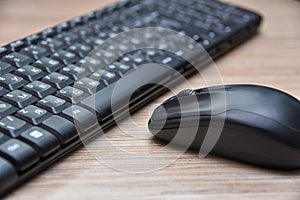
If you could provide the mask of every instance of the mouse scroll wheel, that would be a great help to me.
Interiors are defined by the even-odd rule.
[[[194,90],[188,89],[186,90],[184,90],[179,93],[177,93],[179,94],[175,96],[179,97],[188,96],[196,95],[196,92]]]

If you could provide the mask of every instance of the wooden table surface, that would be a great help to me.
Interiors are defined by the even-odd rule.
[[[116,151],[109,148],[104,151],[98,152],[100,156],[100,161],[96,160],[85,148],[81,148],[60,161],[6,197],[6,199],[32,200],[61,199],[217,199],[300,199],[300,171],[285,172],[265,169],[239,163],[214,156],[208,156],[201,160],[195,152],[187,152],[168,166],[153,172],[136,174],[124,172],[123,163],[129,163],[140,169],[148,169],[143,159],[136,158],[129,161],[120,158]],[[264,21],[258,35],[249,41],[215,62],[225,84],[236,83],[246,83],[266,85],[280,89],[300,98],[300,64],[299,60],[300,52],[300,2],[295,0],[229,0],[229,1],[260,12],[264,17]],[[42,0],[0,0],[0,45],[2,45],[84,13],[106,5],[113,1],[107,0],[54,0],[50,1]],[[112,142],[121,146],[131,153],[154,151],[160,151],[162,145],[152,140],[146,128],[149,116],[154,107],[172,94],[168,93],[146,107],[134,115],[133,119],[141,128],[137,131],[132,131],[133,137],[123,134],[116,128],[112,128],[108,135]],[[179,151],[170,148],[152,158],[154,163],[166,160]],[[189,80],[193,88],[205,87],[203,80],[200,75],[195,75]],[[107,166],[101,162],[101,156],[115,159],[114,165]],[[206,68],[202,72],[209,75],[212,69]],[[213,74],[212,76],[207,78],[217,78]]]

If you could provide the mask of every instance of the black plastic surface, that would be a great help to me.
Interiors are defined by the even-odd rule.
[[[275,168],[286,169],[300,168],[300,102],[293,97],[283,92],[268,87],[249,85],[231,85],[225,86],[226,102],[226,107],[220,106],[225,102],[217,102],[213,104],[214,108],[222,108],[221,110],[216,109],[212,114],[212,109],[211,96],[224,92],[217,87],[195,90],[196,94],[183,96],[169,100],[164,103],[155,110],[149,122],[149,130],[154,133],[156,137],[169,142],[173,139],[178,129],[180,122],[183,129],[193,127],[196,123],[193,119],[198,120],[200,115],[200,121],[197,136],[194,140],[191,148],[199,150],[203,142],[209,122],[212,116],[221,121],[224,113],[226,114],[224,127],[220,137],[213,149],[212,153],[238,160],[258,165]],[[199,112],[194,112],[188,107],[195,108],[192,103],[198,103],[191,101],[189,105],[180,105],[186,109],[180,109],[178,101],[178,98],[190,98],[196,95],[199,104]],[[183,114],[181,110],[185,111]]]

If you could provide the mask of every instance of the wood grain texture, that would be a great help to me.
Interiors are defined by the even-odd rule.
[[[286,172],[264,169],[212,156],[201,159],[193,152],[187,152],[174,162],[168,166],[150,173],[133,174],[120,171],[125,163],[141,169],[148,168],[147,163],[158,164],[165,163],[164,161],[175,156],[179,151],[171,148],[161,150],[162,145],[152,140],[146,128],[149,116],[154,107],[172,94],[168,93],[153,102],[133,116],[135,123],[139,125],[140,129],[129,130],[131,137],[123,133],[117,128],[110,129],[107,136],[114,145],[133,154],[158,152],[152,157],[153,161],[138,157],[127,161],[118,154],[115,148],[100,140],[98,145],[104,144],[101,151],[93,150],[96,155],[105,158],[113,158],[115,164],[109,167],[105,164],[97,160],[84,148],[79,149],[28,182],[5,198],[7,199],[21,200],[48,199],[171,199],[284,199],[300,199],[300,171]],[[300,48],[300,2],[293,0],[230,0],[230,2],[259,11],[264,17],[264,21],[258,35],[249,41],[215,62],[225,84],[244,83],[258,84],[270,86],[283,90],[300,98],[300,66],[299,62]],[[106,5],[114,1],[106,0],[54,0],[50,1],[42,0],[0,0],[0,45],[2,45],[71,18]],[[202,71],[202,76],[196,75],[189,80],[193,88],[198,88],[204,86],[203,75],[209,79],[217,79],[217,75],[212,75],[211,69],[207,68]],[[128,120],[122,123],[129,124]]]

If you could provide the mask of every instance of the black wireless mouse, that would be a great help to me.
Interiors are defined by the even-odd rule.
[[[189,145],[189,149],[201,150],[225,157],[236,160],[266,167],[281,169],[296,169],[300,168],[300,102],[295,98],[285,93],[278,90],[262,86],[248,85],[227,85],[206,88],[195,90],[186,90],[169,99],[155,109],[149,121],[149,130],[158,138],[167,142],[172,142],[176,145],[183,146]],[[218,127],[220,133],[213,133],[218,131]],[[207,135],[212,133],[216,135]]]

